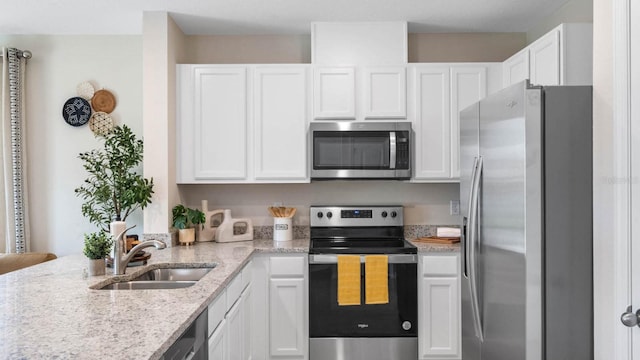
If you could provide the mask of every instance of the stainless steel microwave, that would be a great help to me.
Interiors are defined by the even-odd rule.
[[[311,168],[311,180],[348,179],[389,179],[402,180],[411,178],[411,124],[407,122],[319,122],[310,124]]]

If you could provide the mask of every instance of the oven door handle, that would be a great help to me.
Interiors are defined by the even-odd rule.
[[[337,264],[338,260],[338,254],[310,254],[309,257],[309,264]],[[417,263],[417,254],[387,254],[389,264],[408,264]],[[365,259],[366,255],[360,255],[360,262],[365,264]]]

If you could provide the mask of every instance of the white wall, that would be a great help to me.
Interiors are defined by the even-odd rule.
[[[78,128],[67,125],[62,116],[62,107],[67,99],[76,95],[76,84],[88,80],[97,87],[112,91],[117,98],[117,106],[112,114],[117,124],[127,124],[138,136],[142,135],[142,111],[141,36],[18,36],[0,35],[0,45],[29,50],[34,54],[27,64],[26,123],[28,160],[27,167],[30,196],[31,238],[31,250],[53,252],[59,256],[82,251],[84,233],[98,230],[81,215],[81,200],[75,196],[74,189],[82,184],[87,175],[77,154],[102,146],[87,125]],[[142,234],[142,212],[137,212],[127,219],[128,224],[137,224],[137,233]]]
[[[609,0],[595,0],[594,4],[593,105],[593,155],[593,181],[594,191],[593,195],[594,267],[594,355],[597,360],[626,358],[616,355],[617,350],[624,353],[625,349],[617,348],[615,336],[622,326],[617,320],[624,308],[615,308],[616,287],[618,283],[615,278],[617,266],[616,257],[616,238],[627,229],[619,229],[617,225],[616,210],[619,206],[615,199],[619,188],[627,185],[626,181],[615,179],[617,160],[625,156],[616,149],[616,125],[614,121],[614,92],[613,88],[614,64],[613,3]]]
[[[459,199],[459,184],[424,184],[393,181],[320,181],[307,184],[206,185],[181,185],[180,190],[184,200],[189,207],[200,208],[201,200],[208,200],[209,210],[231,208],[233,218],[251,218],[255,225],[270,226],[274,223],[266,208],[276,202],[299,208],[294,220],[294,225],[309,225],[309,205],[405,205],[405,225],[456,225],[460,223],[460,216],[449,216],[449,201]]]
[[[549,31],[562,23],[579,22],[589,23],[593,22],[594,14],[594,5],[593,0],[570,0],[559,9],[543,21],[527,31],[527,43],[529,44],[536,40]]]

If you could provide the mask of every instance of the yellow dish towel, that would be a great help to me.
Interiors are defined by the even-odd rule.
[[[369,255],[365,257],[365,292],[366,304],[385,304],[389,303],[388,278],[388,256],[384,255]]]
[[[337,298],[339,306],[356,305],[361,305],[360,282],[360,255],[337,255],[338,265],[338,275]]]

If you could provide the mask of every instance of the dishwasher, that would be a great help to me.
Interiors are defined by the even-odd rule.
[[[207,329],[208,317],[208,312],[206,308],[198,317],[164,354],[161,360],[204,360],[208,359]]]

